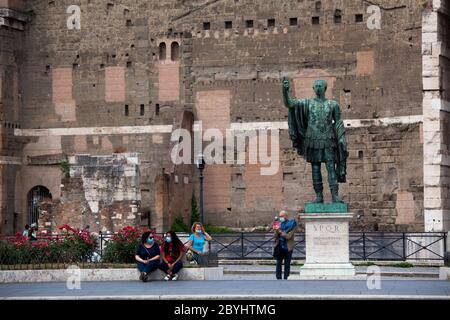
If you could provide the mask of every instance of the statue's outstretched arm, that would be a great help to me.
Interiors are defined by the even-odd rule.
[[[293,108],[296,104],[297,99],[292,99],[289,95],[289,90],[290,86],[289,81],[286,77],[283,77],[282,82],[282,87],[283,99],[284,105],[288,108]]]

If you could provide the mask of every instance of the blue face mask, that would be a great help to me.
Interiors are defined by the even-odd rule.
[[[284,222],[287,220],[283,217],[281,217],[280,216],[279,221],[283,223]]]
[[[201,229],[197,229],[196,231],[195,229],[196,233],[202,233],[202,230]]]
[[[148,238],[147,241],[148,244],[153,244],[154,243],[154,239],[152,238]]]
[[[171,237],[165,237],[165,241],[168,243],[172,242],[171,241]]]

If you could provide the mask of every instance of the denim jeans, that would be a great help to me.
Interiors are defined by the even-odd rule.
[[[179,261],[173,266],[172,270],[172,274],[175,274],[179,272],[183,267],[183,265],[181,261]],[[168,263],[167,265],[164,261],[160,261],[162,262],[159,265],[159,269],[163,271],[163,272],[167,274],[169,269]]]
[[[282,276],[282,269],[283,259],[284,261],[284,279],[288,279],[290,272],[290,267],[292,255],[293,251],[289,251],[282,249],[281,248],[280,255],[277,259],[276,268],[276,278],[281,280]]]
[[[206,257],[202,254],[193,253],[193,258],[197,263],[197,264],[201,266],[205,266],[207,265],[207,261]]]
[[[147,264],[140,262],[137,263],[137,267],[140,272],[144,272],[148,274],[158,269],[158,268],[160,261],[158,260],[154,260],[152,261],[151,261]]]

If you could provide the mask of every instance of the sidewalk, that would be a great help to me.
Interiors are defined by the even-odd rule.
[[[266,279],[270,280],[274,279],[275,265],[222,265],[224,269],[224,279],[229,280],[239,280],[243,279],[256,280],[262,280]],[[421,278],[430,279],[439,279],[439,267],[418,267],[406,268],[379,266],[382,277],[408,278],[423,279]],[[357,275],[365,276],[367,273],[368,266],[355,266]],[[291,278],[294,279],[299,275],[300,266],[296,265],[291,265]]]
[[[430,280],[381,280],[381,289],[368,289],[366,281],[358,280],[336,281],[302,281],[296,280],[286,281],[267,280],[263,281],[242,280],[238,281],[179,281],[175,282],[155,281],[144,283],[137,281],[103,282],[81,282],[81,290],[68,290],[65,283],[0,284],[0,300],[7,299],[126,299],[154,299],[158,300],[199,299],[351,299],[450,299],[450,281]]]

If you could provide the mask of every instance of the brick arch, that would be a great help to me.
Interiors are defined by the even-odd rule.
[[[180,60],[180,46],[178,42],[179,41],[173,41],[170,46],[171,51],[170,58],[172,61],[176,61]]]
[[[27,214],[29,223],[37,223],[39,219],[39,208],[40,204],[44,201],[51,201],[53,197],[50,191],[47,187],[41,185],[37,185],[30,189],[27,194]]]
[[[162,61],[166,60],[167,58],[167,47],[165,42],[160,42],[158,46],[159,50],[159,60]]]
[[[20,222],[27,223],[29,219],[28,204],[28,192],[37,186],[43,186],[48,189],[52,196],[52,201],[59,200],[61,193],[61,183],[63,175],[61,169],[57,166],[52,166],[48,167],[42,166],[24,166],[16,176],[15,199],[15,207],[20,216]]]

